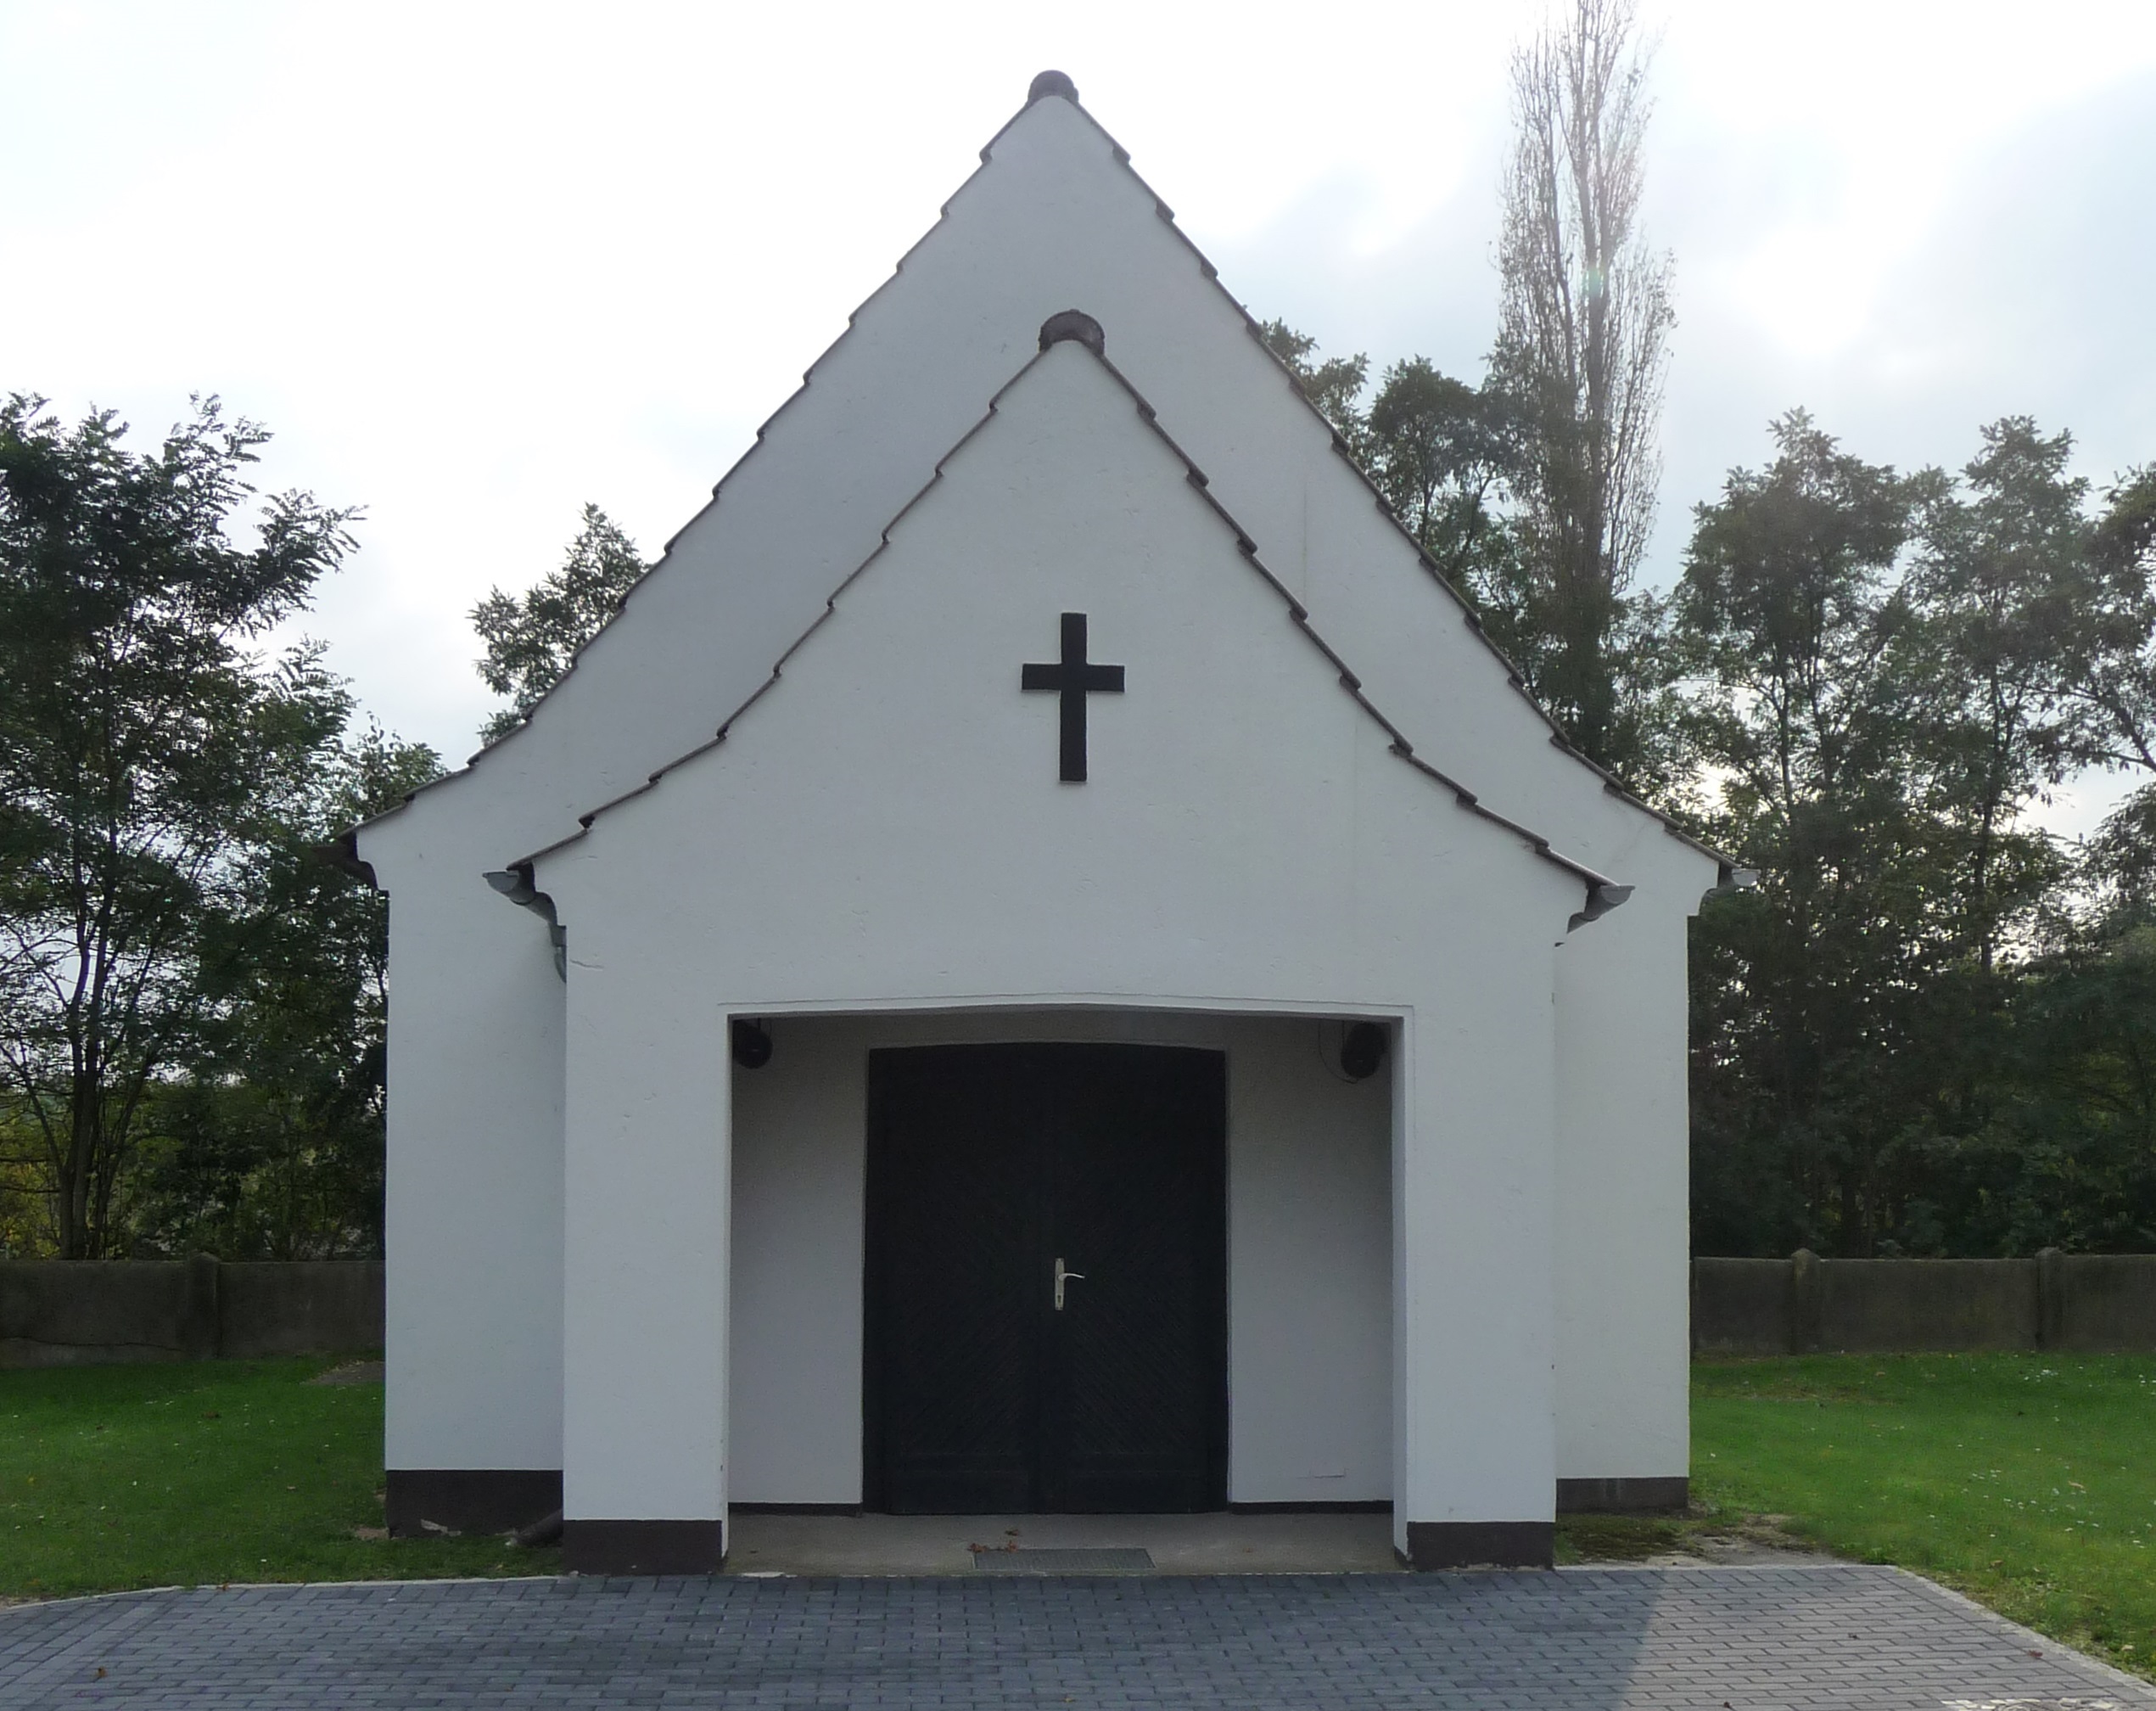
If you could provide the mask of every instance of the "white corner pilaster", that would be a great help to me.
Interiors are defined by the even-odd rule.
[[[699,1572],[716,1568],[724,1553],[730,1256],[731,1119],[725,1018],[654,995],[636,966],[622,966],[589,923],[571,921],[567,1040],[564,1541],[567,1566],[584,1572]]]
[[[1554,1013],[1548,962],[1502,970],[1502,984],[1420,1008],[1405,1022],[1395,1054],[1395,1546],[1416,1568],[1548,1565],[1553,1551],[1554,1491],[1552,1226]]]

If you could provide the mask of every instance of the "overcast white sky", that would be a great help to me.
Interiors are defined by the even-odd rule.
[[[1382,362],[1417,351],[1473,377],[1495,326],[1494,237],[1509,46],[1544,15],[1525,0],[1311,6],[1059,5],[79,5],[0,0],[0,389],[45,393],[64,414],[115,406],[148,443],[204,390],[276,430],[260,480],[367,508],[356,553],[307,624],[385,723],[461,760],[487,707],[466,612],[491,583],[520,588],[557,564],[585,499],[601,503],[654,554],[921,230],[1044,66],[1062,68],[1250,308]],[[2082,471],[2100,481],[2156,452],[2156,4],[2136,0],[1642,0],[1661,38],[1648,180],[1650,235],[1676,252],[1677,308],[1655,580],[1675,574],[1689,516],[1731,465],[1761,461],[1770,417],[1801,403],[1862,456],[1905,465],[1966,461],[1980,423],[2012,412],[2076,432]]]

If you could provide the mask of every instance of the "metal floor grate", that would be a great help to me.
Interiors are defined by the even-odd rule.
[[[1134,1547],[1078,1547],[977,1551],[972,1553],[978,1572],[1010,1575],[1120,1574],[1151,1574],[1156,1568],[1148,1551]]]

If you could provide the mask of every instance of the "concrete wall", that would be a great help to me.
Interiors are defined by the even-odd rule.
[[[2064,1286],[2056,1345],[2076,1350],[2156,1350],[2156,1255],[2075,1255],[2064,1257],[2060,1267]]]
[[[1694,1261],[1693,1344],[1697,1353],[1711,1355],[1769,1355],[1811,1352],[1972,1351],[1989,1349],[2156,1350],[2156,1255],[2069,1255],[2049,1249],[2033,1259],[1825,1260],[1804,1252],[1787,1260],[1704,1258]]]
[[[1235,1502],[1377,1501],[1391,1495],[1390,1076],[1349,1083],[1329,1066],[1341,1024],[1315,1018],[1096,1011],[1024,1011],[994,1014],[777,1018],[774,1055],[764,1069],[735,1072],[730,1496],[737,1502],[854,1503],[860,1501],[863,1196],[867,1053],[875,1047],[995,1041],[1128,1041],[1224,1050],[1229,1069],[1229,1497]]]
[[[1391,1306],[1372,1279],[1382,1267],[1383,1160],[1371,1157],[1385,1109],[1383,1078],[1324,1093],[1298,1060],[1317,1020],[1075,1013],[998,1018],[793,1018],[781,1024],[787,1052],[756,1076],[734,1075],[741,1149],[736,1165],[735,1267],[739,1501],[845,1501],[859,1484],[860,1167],[867,1046],[979,1039],[1140,1040],[1226,1048],[1230,1063],[1231,1383],[1246,1404],[1231,1475],[1235,1501],[1381,1498],[1386,1485],[1366,1472],[1382,1449],[1383,1351],[1369,1342]],[[1693,1261],[1692,1345],[1702,1355],[1982,1349],[2156,1351],[2156,1255],[2047,1255],[1996,1260],[1821,1260],[1811,1337],[1799,1338],[1799,1261],[1705,1258]],[[362,1351],[383,1345],[383,1262],[0,1262],[0,1367]],[[1294,1106],[1314,1098],[1330,1106],[1319,1121]]]
[[[380,1261],[221,1263],[204,1255],[184,1261],[96,1263],[0,1261],[0,1367],[226,1357],[249,1358],[378,1349],[384,1341],[384,1266]]]
[[[1790,1261],[1781,1259],[1741,1258],[1703,1258],[1692,1261],[1691,1343],[1694,1353],[1713,1355],[1750,1355],[1787,1352],[1792,1345]]]

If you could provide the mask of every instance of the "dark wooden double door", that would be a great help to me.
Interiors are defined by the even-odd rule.
[[[1224,1507],[1226,1416],[1224,1059],[1215,1052],[1075,1043],[881,1050],[871,1055],[865,1374],[865,1499],[870,1507],[901,1513],[1189,1512]]]

